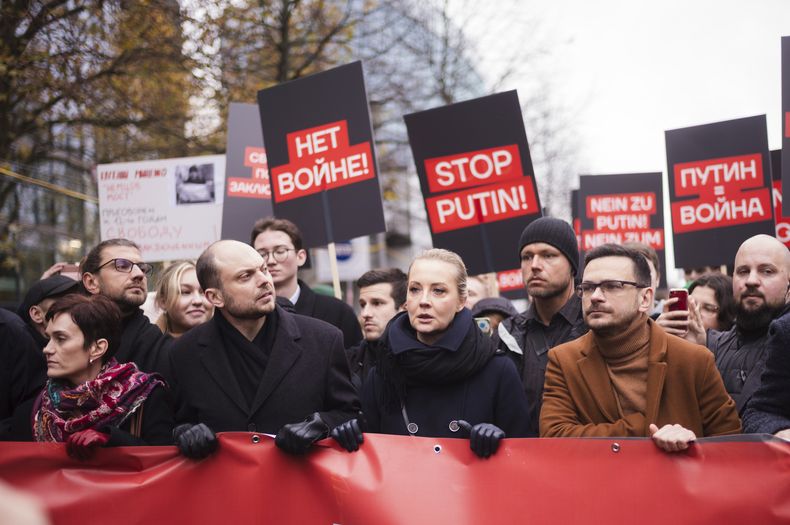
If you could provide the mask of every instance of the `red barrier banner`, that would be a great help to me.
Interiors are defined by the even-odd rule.
[[[334,524],[469,523],[626,523],[655,524],[787,523],[790,518],[790,444],[777,440],[750,442],[737,439],[701,439],[686,453],[664,454],[648,439],[506,439],[497,454],[486,461],[473,456],[467,440],[367,435],[359,452],[349,454],[326,440],[305,457],[291,457],[279,451],[268,437],[245,433],[221,434],[219,450],[211,457],[197,462],[179,456],[173,447],[152,447],[101,449],[85,464],[69,459],[60,444],[7,443],[0,445],[0,479],[43,499],[55,524],[118,523],[314,523]]]

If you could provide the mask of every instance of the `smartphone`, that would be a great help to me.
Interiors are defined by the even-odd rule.
[[[669,292],[669,298],[678,298],[677,302],[669,306],[669,311],[688,311],[688,290],[684,288],[672,288]]]
[[[492,329],[490,319],[486,317],[475,317],[475,321],[478,327],[484,334],[489,336],[492,335]]]

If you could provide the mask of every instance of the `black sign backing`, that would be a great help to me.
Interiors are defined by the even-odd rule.
[[[665,234],[663,212],[662,173],[645,173],[581,176],[578,203],[578,210],[580,222],[580,252],[583,261],[584,254],[599,245],[609,243],[621,244],[629,242],[637,242],[651,246],[657,252],[661,268],[660,287],[666,286]]]
[[[301,230],[305,247],[313,247],[384,231],[385,227],[371,127],[361,62],[355,62],[324,72],[280,84],[258,92],[264,140],[267,148],[275,216],[293,221]]]
[[[258,104],[231,103],[229,107],[225,181],[221,239],[233,239],[249,244],[253,223],[259,218],[272,215],[271,196],[266,156],[263,141]]]
[[[738,248],[745,239],[757,234],[774,235],[774,226],[770,190],[770,167],[768,153],[766,119],[763,115],[673,130],[665,131],[673,234],[676,266],[686,268],[731,264]]]
[[[471,274],[510,270],[518,264],[518,239],[525,226],[542,214],[517,92],[511,91],[404,116],[427,211],[434,246],[455,251],[462,256]]]

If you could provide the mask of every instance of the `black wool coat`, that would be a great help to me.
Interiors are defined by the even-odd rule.
[[[467,437],[451,422],[463,419],[473,425],[480,423],[492,423],[499,427],[511,438],[532,436],[537,433],[530,425],[529,408],[526,396],[514,363],[503,353],[497,352],[480,370],[463,380],[447,384],[412,384],[407,386],[405,403],[408,420],[418,426],[417,437]],[[384,383],[375,366],[369,372],[363,384],[361,396],[367,431],[375,433],[409,435],[403,413],[399,410],[387,410],[381,403],[381,394]],[[475,325],[465,336],[462,347],[480,344],[493,344],[489,338],[478,333]],[[386,351],[390,351],[386,334],[382,340]],[[391,322],[387,330],[392,328]]]
[[[35,397],[40,391],[46,380],[46,360],[28,331],[24,322],[16,315],[0,307],[0,440],[7,439],[11,424],[11,418],[17,408],[26,401]]]
[[[148,373],[158,372],[167,380],[169,380],[169,354],[173,341],[172,337],[163,333],[157,326],[151,323],[142,311],[138,309],[131,316],[124,318],[120,345],[114,357],[119,363],[134,362],[141,371]]]
[[[766,345],[767,358],[760,386],[747,404],[742,418],[745,433],[766,433],[773,434],[781,430],[790,428],[790,313],[786,313],[771,324]]]
[[[362,340],[362,334],[360,326],[353,309],[348,304],[333,297],[314,293],[307,284],[299,279],[300,294],[295,307],[296,313],[324,321],[340,329],[343,334],[343,348],[349,348],[357,344]]]
[[[248,431],[275,434],[284,424],[299,422],[317,411],[330,428],[358,416],[360,407],[358,397],[351,383],[348,364],[344,351],[341,332],[322,321],[287,312],[277,305],[277,330],[269,358],[254,400],[250,406],[236,381],[216,319],[194,328],[177,340],[171,354],[171,376],[177,423],[204,423],[216,432],[231,431]]]

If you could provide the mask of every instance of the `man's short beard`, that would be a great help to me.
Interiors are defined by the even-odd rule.
[[[778,306],[774,306],[764,303],[758,308],[753,310],[746,310],[740,301],[736,307],[736,324],[739,329],[743,331],[749,332],[766,331],[771,322],[781,313],[785,306],[784,304]]]
[[[569,280],[555,287],[553,286],[549,288],[540,288],[535,291],[538,293],[531,293],[529,290],[529,286],[527,286],[527,290],[531,298],[547,299],[551,299],[565,294],[569,287],[572,283],[572,277]]]

